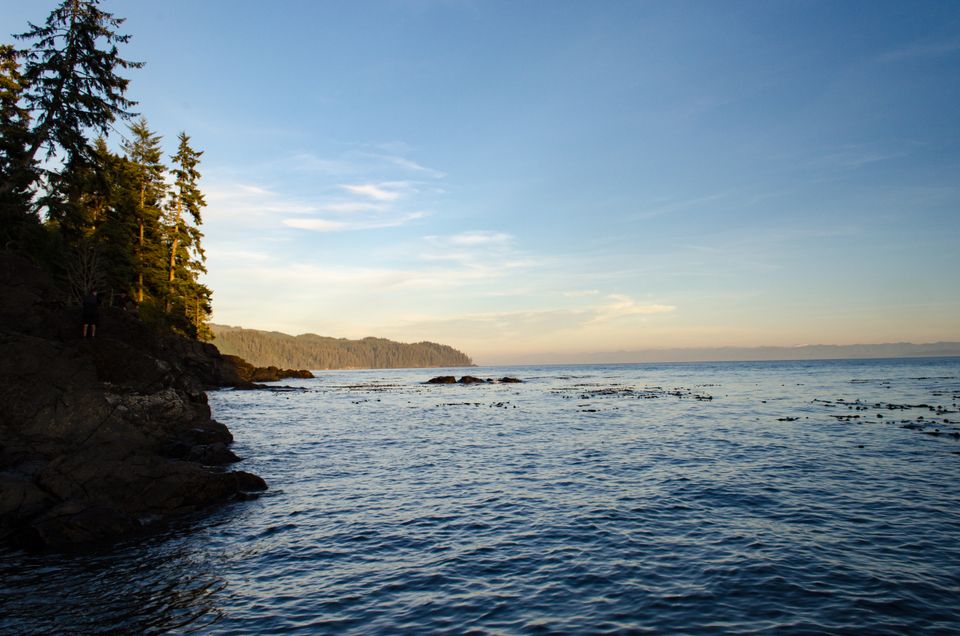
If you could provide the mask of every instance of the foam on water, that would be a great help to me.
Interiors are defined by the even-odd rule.
[[[421,370],[324,372],[316,379],[286,381],[299,391],[221,391],[210,394],[215,416],[233,429],[244,469],[262,475],[272,488],[258,500],[235,504],[104,551],[68,556],[0,552],[0,633],[99,631],[254,633],[305,632],[423,633],[822,632],[916,633],[960,631],[960,497],[956,487],[960,390],[960,359],[929,360],[739,363],[473,369],[471,375],[521,377],[524,384],[423,385],[435,372]]]

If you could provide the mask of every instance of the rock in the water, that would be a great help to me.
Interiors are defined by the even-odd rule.
[[[242,386],[243,383],[271,382],[289,378],[303,378],[307,379],[316,377],[308,370],[281,369],[275,366],[257,367],[236,356],[226,355],[223,357],[233,368],[239,380],[237,384]]]
[[[522,380],[512,377],[502,377],[504,378],[500,378],[499,382],[502,383],[522,383]]]
[[[427,384],[455,384],[457,381],[454,376],[439,376],[431,379],[427,381]]]
[[[489,381],[473,376],[464,376],[460,378],[459,383],[464,384],[470,384],[485,383]]]

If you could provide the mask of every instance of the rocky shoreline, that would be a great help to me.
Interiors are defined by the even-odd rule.
[[[212,419],[204,389],[219,387],[256,388],[256,382],[309,375],[292,370],[256,369],[241,360],[221,355],[214,345],[156,333],[123,310],[103,307],[96,339],[80,339],[79,310],[65,305],[46,274],[25,259],[4,255],[0,257],[0,527],[0,542],[30,549],[52,549],[111,540],[140,531],[159,522],[218,503],[247,498],[268,486],[258,475],[226,468],[239,459],[228,448],[234,438],[226,426]]]

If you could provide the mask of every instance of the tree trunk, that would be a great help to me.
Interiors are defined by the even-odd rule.
[[[171,308],[171,300],[173,293],[173,283],[175,279],[175,275],[176,255],[179,244],[179,226],[182,213],[182,198],[178,196],[177,201],[175,221],[173,231],[173,238],[171,246],[168,279],[168,297],[166,305],[166,312],[169,313]]]
[[[175,221],[173,231],[173,238],[170,256],[169,271],[169,276],[168,280],[171,284],[175,279],[175,273],[176,255],[179,244],[179,226],[182,213],[182,198],[178,197],[177,202]]]
[[[137,294],[138,300],[138,304],[143,302],[143,260],[144,232],[144,217],[145,195],[145,183],[141,183],[140,197],[139,232],[139,240],[137,253],[138,263],[138,289]]]

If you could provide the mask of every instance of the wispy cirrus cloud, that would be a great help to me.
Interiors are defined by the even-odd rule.
[[[855,170],[875,163],[903,157],[909,154],[909,148],[905,147],[894,148],[877,144],[847,144],[831,148],[820,155],[813,158],[807,163],[808,167],[831,170]]]
[[[364,230],[397,227],[427,216],[427,212],[406,210],[400,206],[402,201],[417,193],[415,186],[409,181],[397,180],[349,184],[338,184],[339,189],[358,198],[325,203],[317,207],[316,211],[321,213],[350,214],[355,217],[348,221],[341,218],[333,219],[325,216],[295,219],[284,219],[283,224],[288,227],[319,232],[330,232],[356,230]]]
[[[422,203],[439,192],[435,184],[421,189],[421,183],[411,178],[412,174],[440,178],[444,174],[398,155],[368,152],[356,148],[330,160],[307,153],[299,153],[264,167],[256,173],[267,185],[254,179],[240,179],[223,181],[207,189],[211,221],[229,224],[226,231],[233,231],[241,227],[262,231],[275,230],[300,230],[314,232],[339,232],[397,227],[429,216]],[[311,174],[311,178],[289,185],[282,193],[269,185],[272,173],[279,172],[285,175],[291,170]]]
[[[241,192],[252,195],[269,195],[273,193],[266,189],[258,186],[246,184],[237,184],[236,189]]]
[[[700,208],[723,200],[731,196],[731,192],[719,192],[706,195],[683,199],[665,200],[657,201],[650,205],[645,206],[629,216],[635,219],[650,219],[661,216],[684,212],[688,210]]]
[[[400,197],[400,192],[386,190],[379,186],[374,184],[348,184],[339,186],[343,189],[353,194],[361,195],[381,201],[390,201],[395,200]]]
[[[410,173],[440,178],[444,173],[430,169],[402,156],[361,151],[352,151],[329,164],[322,161],[314,164],[323,171],[328,167],[341,167],[344,163],[353,165],[352,173],[374,178],[336,184],[336,188],[341,194],[333,200],[326,199],[317,202],[311,212],[316,214],[308,218],[288,218],[281,220],[284,227],[316,232],[332,232],[379,229],[400,226],[425,217],[429,212],[410,209],[421,193],[417,183],[409,178]],[[354,217],[348,220],[342,218],[346,213]],[[340,170],[341,175],[348,172]]]
[[[234,226],[261,226],[271,224],[270,218],[278,214],[307,214],[319,211],[318,206],[309,202],[278,193],[268,188],[241,182],[218,182],[204,188],[204,194],[208,205],[207,220],[213,223],[228,222]]]
[[[389,210],[389,206],[383,204],[358,201],[341,201],[332,203],[324,204],[315,209],[314,211],[329,212],[340,214],[349,214],[365,212],[383,212]]]
[[[291,314],[299,313],[297,302],[314,289],[319,296],[334,296],[345,297],[359,295],[365,298],[372,293],[382,294],[381,299],[386,303],[391,292],[401,293],[406,290],[450,291],[481,288],[484,284],[503,278],[506,269],[499,264],[480,267],[446,267],[442,268],[409,266],[387,267],[369,267],[328,264],[294,263],[260,258],[256,259],[243,259],[220,272],[222,277],[241,282],[245,291],[262,290],[275,298],[277,303],[289,308]]]
[[[950,39],[918,41],[889,51],[876,58],[881,62],[894,62],[921,59],[942,57],[960,52],[960,38],[950,38]]]
[[[369,154],[369,156],[414,173],[437,179],[443,178],[447,176],[445,172],[428,167],[405,157],[396,155],[374,154]]]
[[[332,157],[308,151],[296,152],[272,162],[266,168],[271,171],[309,173],[330,176],[371,175],[385,175],[389,174],[434,179],[441,179],[447,176],[445,172],[425,165],[402,154],[378,152],[372,152],[355,147]]]
[[[637,302],[627,295],[619,294],[611,294],[606,297],[608,302],[593,308],[593,316],[586,323],[595,325],[623,318],[673,312],[677,307],[663,304],[643,304]]]
[[[308,152],[298,152],[279,159],[266,166],[267,169],[285,173],[300,172],[333,176],[341,176],[359,174],[365,172],[364,167],[361,163],[351,160],[347,157],[333,158],[327,158]]]
[[[515,240],[512,235],[501,232],[481,230],[473,230],[450,235],[427,235],[422,238],[428,245],[435,248],[450,249],[478,249],[483,248],[488,253],[492,250],[502,251],[508,249],[511,243]]]
[[[445,241],[451,245],[462,246],[491,246],[496,245],[500,246],[505,245],[514,240],[513,236],[509,234],[501,232],[485,231],[468,231],[446,237],[428,237],[441,242]]]
[[[427,247],[420,255],[420,261],[453,261],[465,266],[476,267],[494,260],[503,266],[515,269],[532,265],[531,259],[514,247],[515,238],[511,235],[503,232],[480,230],[472,230],[450,235],[430,235],[422,237]]]
[[[349,193],[366,197],[380,201],[395,201],[413,190],[412,185],[407,181],[393,181],[391,182],[351,184],[341,184],[339,187]]]
[[[352,221],[342,221],[323,218],[302,218],[284,219],[283,224],[288,227],[319,232],[327,232],[350,231],[397,227],[418,219],[424,218],[428,213],[419,211],[395,215],[381,219],[368,219]]]
[[[228,264],[232,262],[245,262],[266,263],[273,260],[273,256],[266,252],[257,250],[237,249],[231,247],[213,243],[205,251],[209,263],[221,263]]]

